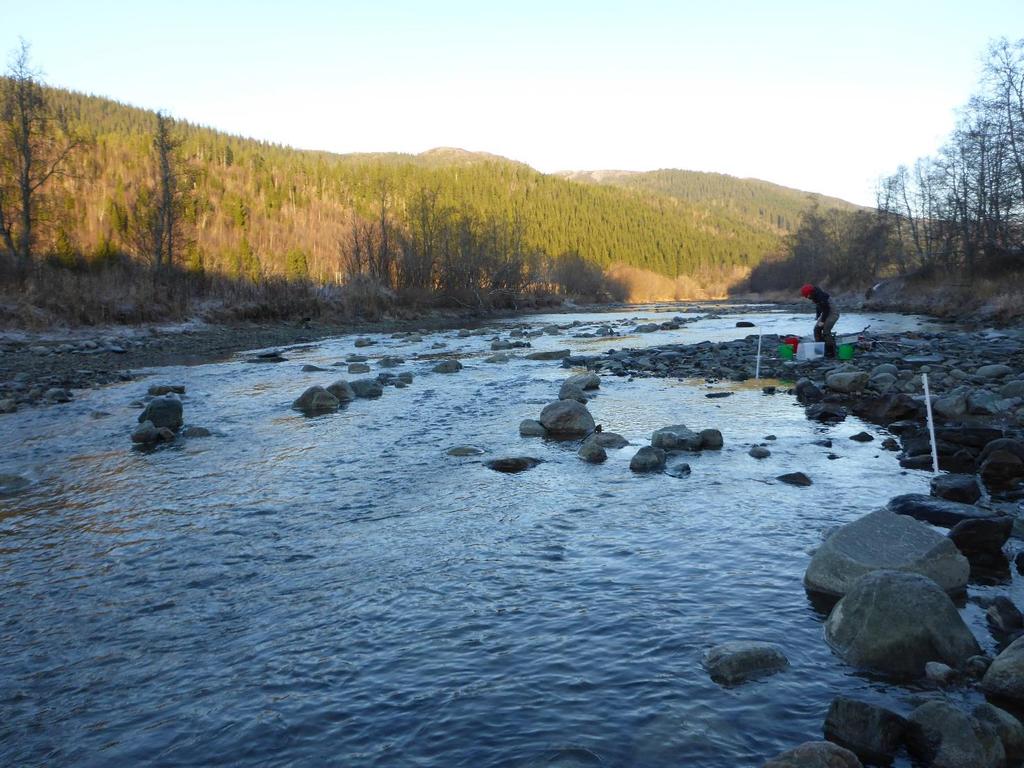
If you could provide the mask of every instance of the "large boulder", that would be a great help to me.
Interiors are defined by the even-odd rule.
[[[180,400],[172,396],[156,397],[149,402],[137,419],[140,424],[146,421],[151,422],[157,429],[164,428],[176,430],[183,425],[183,407]]]
[[[574,400],[566,399],[552,402],[545,406],[540,415],[539,420],[549,435],[561,437],[583,437],[594,431],[596,424],[588,409],[582,404]]]
[[[997,729],[988,723],[984,723],[944,701],[929,701],[915,709],[908,718],[907,743],[909,751],[927,765],[936,768],[1004,768],[1006,760],[1006,755]]]
[[[713,681],[720,684],[733,685],[752,679],[773,674],[787,668],[790,663],[779,647],[770,643],[741,641],[732,641],[712,647],[705,653],[703,662]]]
[[[906,494],[892,498],[887,505],[888,509],[896,514],[909,517],[938,526],[951,527],[965,520],[984,519],[998,516],[999,513],[973,505],[945,500],[922,494]]]
[[[867,384],[869,377],[867,372],[859,371],[851,372],[839,372],[828,375],[825,382],[827,387],[834,391],[847,394],[856,393],[862,391]]]
[[[988,703],[984,703],[975,708],[971,714],[980,722],[988,725],[995,729],[1001,741],[1009,764],[1017,766],[1024,757],[1024,726],[1014,715]]]
[[[1012,489],[1024,479],[1024,441],[1010,438],[1000,438],[992,441],[986,445],[979,457],[980,475],[987,488],[997,491]]]
[[[763,768],[862,768],[862,764],[854,753],[836,744],[826,741],[807,742],[783,753],[765,763]]]
[[[980,654],[981,649],[950,598],[933,580],[919,574],[896,571],[878,571],[862,577],[834,607],[825,625],[825,638],[832,647],[848,664],[899,677],[914,678],[923,676],[928,661],[939,661],[953,668],[962,668],[970,657]]]
[[[907,723],[904,718],[891,711],[869,703],[838,696],[831,704],[824,723],[824,734],[826,739],[853,751],[860,758],[870,763],[888,765],[902,744]]]
[[[668,451],[699,451],[702,446],[702,438],[700,434],[693,431],[683,424],[659,428],[652,433],[651,443],[652,447]]]
[[[838,529],[821,544],[813,556],[805,574],[804,583],[809,590],[837,596],[845,595],[863,575],[880,570],[904,571],[921,574],[933,580],[947,591],[961,591],[966,585],[970,570],[969,562],[957,549],[953,542],[928,526],[881,508]]]
[[[961,521],[950,530],[949,537],[961,552],[971,560],[1000,553],[1004,544],[1012,533],[1014,518],[1007,516],[1001,516],[984,519],[973,519]]]
[[[1005,700],[1010,702],[1017,706],[1024,706],[1024,636],[1015,640],[993,660],[982,680],[982,688],[986,694],[996,699]]]
[[[339,399],[321,386],[312,386],[305,390],[293,403],[292,408],[300,411],[307,415],[313,415],[337,411],[340,405]]]

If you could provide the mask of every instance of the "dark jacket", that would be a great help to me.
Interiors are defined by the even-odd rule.
[[[812,291],[809,297],[814,303],[816,307],[816,320],[823,320],[827,318],[831,310],[829,294],[825,292],[820,288],[815,286]]]

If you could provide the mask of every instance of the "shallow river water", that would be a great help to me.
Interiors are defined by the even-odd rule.
[[[699,320],[676,331],[603,339],[572,338],[607,322],[622,330],[673,316],[650,309],[611,314],[553,315],[495,324],[479,337],[433,332],[417,343],[378,334],[376,346],[356,350],[350,336],[286,351],[284,364],[231,362],[156,370],[148,379],[79,394],[72,403],[0,417],[0,473],[29,478],[28,489],[0,500],[0,766],[234,765],[251,766],[755,766],[786,748],[820,736],[825,712],[835,695],[862,697],[905,713],[929,693],[858,674],[833,655],[823,640],[823,615],[802,588],[802,575],[824,530],[870,511],[900,493],[927,492],[928,474],[901,471],[894,454],[846,438],[863,428],[880,438],[885,432],[851,418],[835,427],[808,421],[791,396],[762,394],[759,384],[714,384],[733,396],[708,400],[706,383],[606,377],[590,408],[597,422],[635,442],[596,467],[576,458],[577,445],[519,437],[519,421],[536,417],[569,372],[555,362],[486,363],[491,339],[516,325],[583,324],[533,341],[532,351],[567,347],[582,355],[616,348],[738,338],[737,315]],[[328,365],[354,353],[403,356],[416,381],[375,401],[357,400],[338,413],[307,419],[288,406],[305,389],[349,374],[299,372],[302,363]],[[185,423],[207,426],[215,435],[145,453],[130,447],[138,400],[153,381],[186,384]],[[690,457],[691,476],[634,475],[628,460],[655,428],[677,423],[723,431],[726,448]],[[730,689],[714,684],[700,664],[707,647],[736,638],[776,642],[788,653],[789,671]],[[810,319],[751,307],[750,318],[770,332],[802,330]],[[838,331],[916,327],[915,318],[849,315]],[[535,469],[514,476],[490,471],[480,459],[518,455],[544,459]],[[976,598],[993,588],[975,584],[962,611],[985,649],[993,650]],[[466,368],[457,374],[432,374],[430,355],[457,354]],[[778,483],[775,476],[799,469],[814,479],[807,489]],[[484,457],[451,458],[445,451],[463,443],[482,447]],[[771,434],[771,458],[757,462],[746,451]],[[813,441],[833,437],[836,461]]]

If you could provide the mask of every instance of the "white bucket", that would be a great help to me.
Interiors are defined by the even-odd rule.
[[[798,347],[796,355],[796,360],[814,360],[823,358],[825,353],[825,342],[801,341]]]

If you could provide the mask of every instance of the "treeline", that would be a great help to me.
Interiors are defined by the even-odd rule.
[[[233,283],[233,295],[257,295],[261,286],[289,282],[314,286],[373,285],[377,294],[412,301],[436,300],[476,306],[513,302],[524,294],[576,294],[592,298],[621,296],[621,287],[601,274],[618,264],[716,288],[745,272],[778,244],[778,233],[736,216],[651,192],[585,184],[538,173],[524,164],[459,150],[436,150],[417,156],[395,154],[345,155],[299,150],[222,133],[101,98],[46,87],[30,64],[26,46],[0,85],[0,173],[0,276],[11,292],[69,282],[52,276],[59,268],[81,276],[114,269],[123,281],[144,272],[190,279],[190,284],[163,293],[192,294]]]
[[[880,181],[877,192],[878,208],[872,212],[815,211],[804,217],[799,228],[787,240],[783,248],[756,267],[741,289],[766,290],[786,288],[807,281],[852,288],[868,286],[881,277],[902,275],[937,284],[1001,280],[1004,290],[1024,272],[1024,40],[1013,42],[1003,39],[992,43],[986,52],[979,89],[960,112],[955,130],[935,155],[921,158]]]

